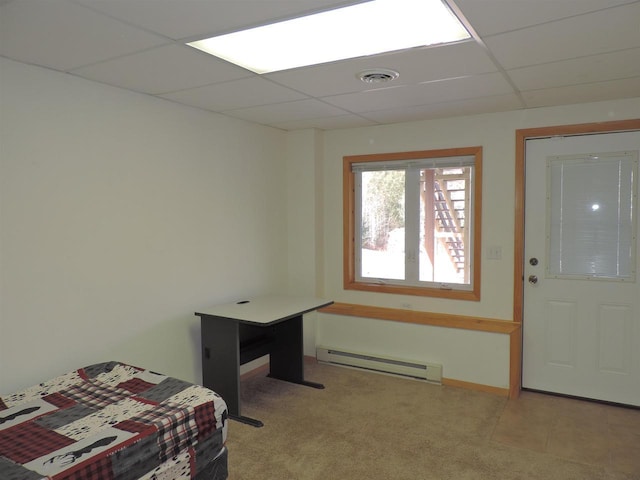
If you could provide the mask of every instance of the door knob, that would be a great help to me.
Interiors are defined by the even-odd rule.
[[[528,278],[529,283],[531,283],[533,285],[537,284],[538,280],[538,277],[535,275],[530,275]]]

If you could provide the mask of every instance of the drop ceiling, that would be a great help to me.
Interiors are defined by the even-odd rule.
[[[640,0],[446,0],[471,33],[472,39],[455,44],[414,49],[259,75],[186,46],[185,42],[355,3],[327,0],[0,0],[0,55],[24,63],[37,65],[94,81],[285,130],[307,128],[334,129],[625,98],[640,97]],[[394,81],[382,84],[365,84],[356,77],[360,71],[377,68],[393,69],[401,75]]]

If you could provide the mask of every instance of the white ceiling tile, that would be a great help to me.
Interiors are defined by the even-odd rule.
[[[452,45],[413,49],[407,51],[366,57],[357,59],[269,74],[266,77],[314,97],[320,97],[373,89],[376,86],[364,84],[357,78],[357,74],[363,70],[375,68],[387,68],[399,72],[400,76],[389,85],[409,84],[473,74],[495,72],[496,68],[484,51],[473,40]]]
[[[601,101],[622,98],[640,97],[640,77],[634,77],[625,79],[579,85],[560,87],[522,92],[522,95],[528,108],[557,105]]]
[[[318,118],[344,115],[348,113],[338,108],[314,99],[309,99],[271,105],[267,105],[224,112],[226,114],[258,123],[267,124],[280,124],[288,122]]]
[[[572,58],[605,53],[632,47],[640,47],[640,1],[636,3],[541,25],[513,32],[497,35],[484,40],[500,64],[506,69],[510,69]]]
[[[265,79],[254,77],[196,88],[162,95],[162,97],[182,103],[216,111],[234,110],[238,109],[303,99],[308,98],[299,93],[276,84]]]
[[[402,107],[413,107],[463,98],[473,98],[483,96],[492,96],[513,93],[512,88],[500,73],[492,73],[425,83],[414,85],[394,87],[350,94],[326,97],[322,100],[352,112],[358,113]]]
[[[218,33],[225,33],[249,26],[254,26],[321,10],[358,2],[354,1],[334,0],[187,0],[74,0],[79,3],[150,31],[158,33],[173,39],[179,39],[209,36]]]
[[[140,92],[152,94],[158,94],[251,76],[251,72],[184,45],[170,44],[73,70],[72,73],[90,79]]]
[[[616,52],[573,59],[510,70],[507,73],[520,90],[534,90],[555,87],[589,83],[640,76],[640,47]]]
[[[313,128],[325,130],[331,129],[363,127],[375,125],[378,123],[356,115],[340,115],[338,116],[316,118],[305,120],[298,120],[289,122],[273,123],[272,125],[277,128],[281,128],[285,130],[300,129],[306,129]]]
[[[329,0],[0,0],[0,54],[17,61],[70,72],[85,78],[203,108],[279,128],[340,128],[552,105],[640,96],[640,27],[640,0],[456,0],[475,31],[481,33],[484,46],[472,40],[452,45],[404,50],[260,76],[185,46],[184,41],[287,18],[357,1]],[[388,68],[399,71],[401,77],[380,87],[362,83],[355,77],[359,71],[372,68]]]
[[[0,54],[23,62],[36,64],[64,71],[155,46],[167,43],[167,39],[134,28],[121,22],[99,14],[85,7],[63,0],[52,1],[42,0],[20,0],[2,6],[0,18]]]
[[[560,19],[574,16],[632,2],[636,0],[500,0],[455,0],[462,13],[481,37],[515,30]]]
[[[508,111],[523,108],[522,104],[518,97],[514,94],[503,95],[469,99],[465,100],[445,102],[412,107],[392,109],[363,113],[362,116],[382,124],[421,120],[426,119],[449,117],[493,112]]]

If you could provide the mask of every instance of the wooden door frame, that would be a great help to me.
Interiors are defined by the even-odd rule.
[[[629,131],[640,131],[640,119],[635,119],[593,123],[552,126],[516,130],[515,175],[515,225],[514,248],[514,277],[513,320],[522,327],[524,300],[524,239],[525,203],[525,164],[526,140],[530,139],[551,137],[611,133]],[[518,328],[519,338],[512,336],[510,358],[510,398],[517,398],[522,385],[522,342],[523,328]]]

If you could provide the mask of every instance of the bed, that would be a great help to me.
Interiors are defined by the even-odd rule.
[[[192,478],[199,480],[222,480],[228,478],[226,441],[227,427],[227,406],[220,396],[207,388],[140,368],[117,362],[107,362],[84,367],[14,394],[0,397],[0,480],[121,480],[138,479],[151,480]]]

